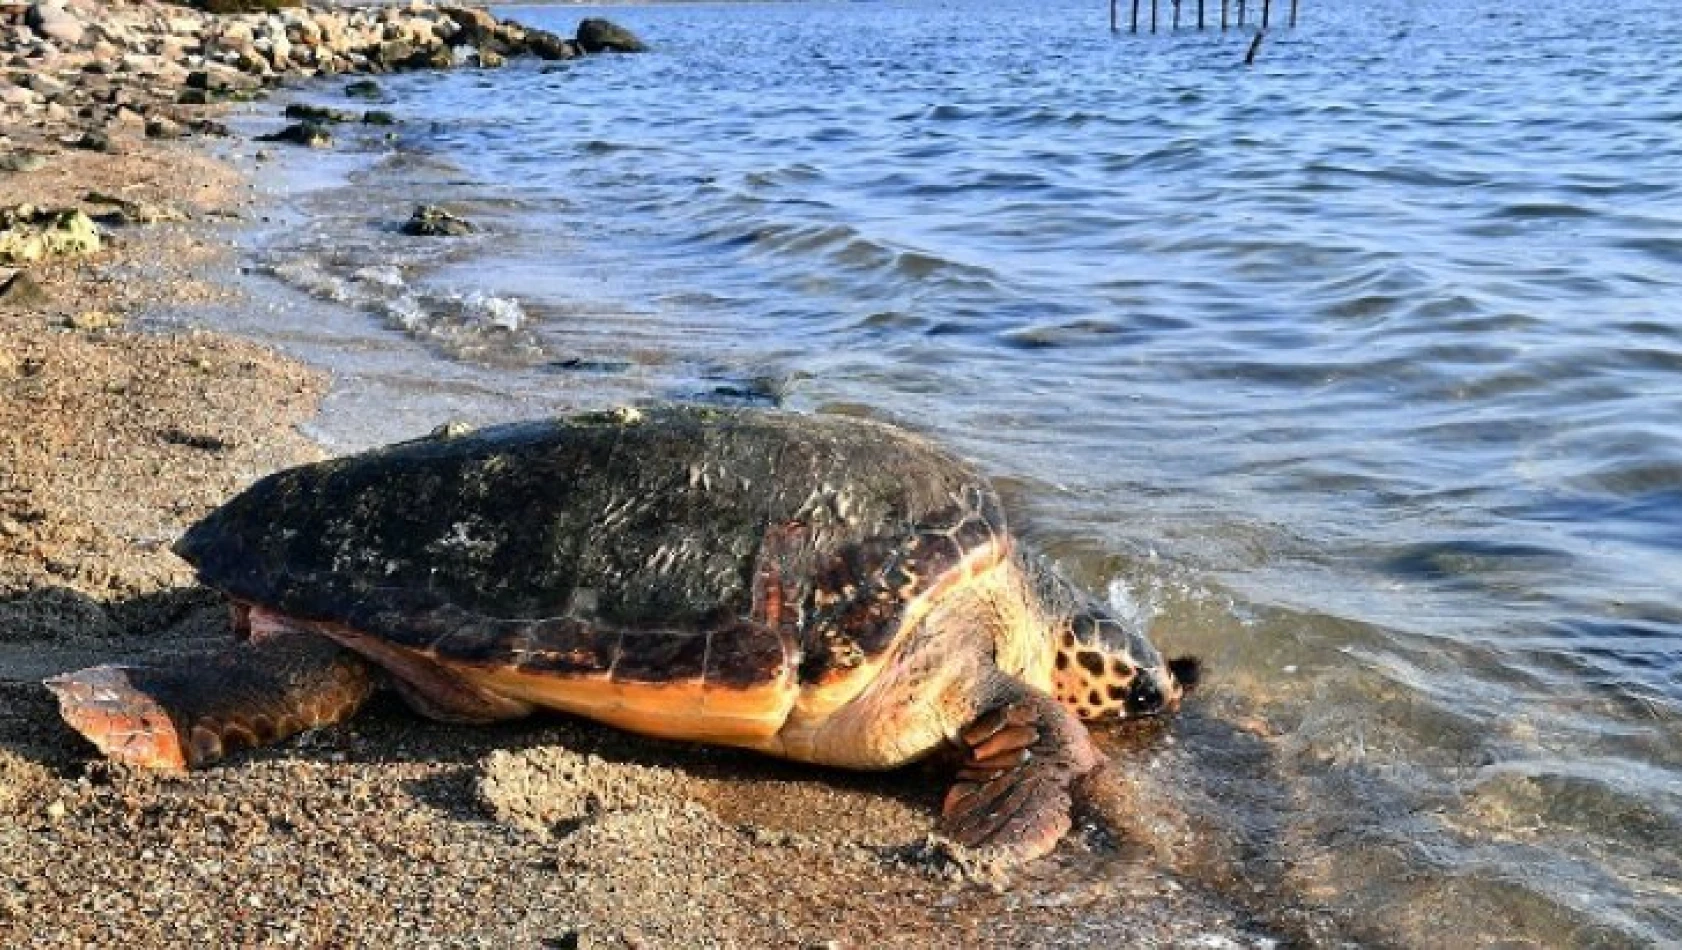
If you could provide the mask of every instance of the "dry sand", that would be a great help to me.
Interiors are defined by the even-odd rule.
[[[167,549],[185,525],[264,472],[320,456],[294,427],[310,416],[327,382],[316,372],[246,342],[206,334],[149,335],[122,328],[124,315],[174,310],[233,293],[214,282],[236,264],[202,223],[124,229],[114,250],[31,270],[54,301],[44,308],[0,309],[0,946],[847,946],[1254,946],[1331,941],[1335,924],[1234,871],[1243,861],[1182,784],[1196,770],[1174,732],[1218,727],[1189,718],[1161,731],[1112,738],[1105,797],[1054,857],[1000,876],[928,838],[945,779],[931,768],[878,776],[823,772],[731,752],[644,740],[555,716],[477,730],[424,722],[387,697],[352,721],[179,778],[109,767],[60,722],[41,676],[118,657],[178,658],[229,635],[224,608]],[[192,145],[131,142],[120,155],[60,150],[43,171],[0,177],[0,203],[74,204],[89,188],[183,208],[200,218],[249,200],[245,182]],[[1245,762],[1219,764],[1241,776]]]

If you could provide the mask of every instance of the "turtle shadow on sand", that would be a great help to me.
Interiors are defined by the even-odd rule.
[[[436,739],[422,736],[441,724],[418,722],[412,731],[404,727],[401,746],[451,747],[461,767],[404,782],[405,793],[450,818],[469,822],[486,820],[559,837],[603,813],[700,805],[723,823],[767,832],[874,845],[911,844],[930,833],[948,777],[924,764],[871,774],[796,764],[745,751],[639,736],[562,714],[543,714],[530,719],[481,727],[444,727]],[[367,761],[389,757],[389,742],[368,742]],[[405,713],[397,703],[381,704],[395,716]]]

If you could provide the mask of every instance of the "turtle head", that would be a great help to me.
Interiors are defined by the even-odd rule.
[[[1082,719],[1135,718],[1172,713],[1199,678],[1200,662],[1189,656],[1166,661],[1143,632],[1094,607],[1072,614],[1061,626],[1053,666],[1053,690],[1056,697]]]

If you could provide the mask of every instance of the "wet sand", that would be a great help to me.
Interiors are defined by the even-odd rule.
[[[59,149],[42,170],[0,177],[0,204],[77,205],[89,189],[185,209],[193,222],[121,228],[117,244],[92,256],[29,267],[51,303],[0,311],[0,946],[844,946],[1263,946],[1330,941],[1333,923],[1234,875],[1232,858],[1184,783],[1196,770],[1177,731],[1219,728],[1197,717],[1101,739],[1113,752],[1101,800],[1053,857],[1012,872],[989,868],[930,837],[945,778],[932,767],[863,776],[791,766],[741,753],[646,740],[553,715],[485,729],[428,723],[385,696],[352,721],[178,777],[108,766],[59,720],[42,676],[116,658],[181,659],[230,635],[225,608],[167,548],[184,527],[261,474],[322,455],[298,430],[331,382],[309,368],[244,341],[206,334],[147,334],[125,325],[142,314],[171,314],[238,293],[217,281],[239,264],[214,235],[219,213],[248,213],[249,184],[200,144],[134,140],[117,154]]]

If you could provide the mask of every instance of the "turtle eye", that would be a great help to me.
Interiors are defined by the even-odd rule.
[[[1168,705],[1168,699],[1156,675],[1151,672],[1144,672],[1136,676],[1126,694],[1124,704],[1126,717],[1139,717],[1156,715],[1162,713]]]

